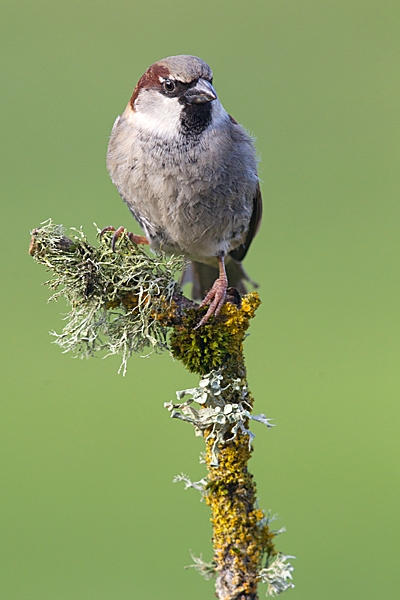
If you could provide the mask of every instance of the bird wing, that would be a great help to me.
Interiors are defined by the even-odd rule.
[[[249,227],[245,241],[237,248],[231,251],[229,254],[235,261],[242,261],[246,255],[249,248],[253,239],[258,231],[261,223],[262,215],[262,199],[260,186],[258,181],[257,186],[253,200],[253,210],[249,225]]]

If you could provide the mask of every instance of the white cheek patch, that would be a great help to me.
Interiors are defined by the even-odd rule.
[[[136,127],[146,131],[152,132],[157,135],[167,137],[176,137],[179,129],[180,119],[182,107],[177,98],[169,98],[154,90],[142,91],[139,95],[135,103],[135,111],[132,116]]]

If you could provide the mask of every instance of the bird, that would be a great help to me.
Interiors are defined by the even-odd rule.
[[[124,111],[115,121],[109,140],[106,165],[112,181],[145,235],[128,234],[133,243],[149,244],[152,251],[184,256],[189,262],[181,283],[192,282],[192,297],[196,300],[202,299],[200,306],[209,308],[197,326],[203,326],[213,315],[218,317],[226,298],[228,286],[234,287],[241,293],[246,293],[245,280],[250,281],[241,264],[260,225],[262,213],[262,200],[257,169],[257,156],[253,138],[224,110],[213,85],[213,73],[208,64],[198,57],[190,55],[178,55],[165,58],[152,64],[140,78]],[[107,227],[103,231],[114,230],[113,247],[124,228]]]

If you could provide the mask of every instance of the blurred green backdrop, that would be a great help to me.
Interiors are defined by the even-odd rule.
[[[68,227],[81,225],[94,236],[93,223],[135,226],[104,170],[107,139],[115,117],[124,109],[136,81],[152,62],[170,54],[193,53],[208,61],[214,70],[215,86],[226,109],[257,136],[265,211],[263,226],[246,260],[246,268],[261,285],[262,306],[246,343],[249,374],[257,410],[276,420],[271,432],[255,424],[255,453],[250,465],[257,478],[261,506],[279,514],[288,532],[278,540],[281,550],[297,556],[293,599],[391,599],[399,596],[399,412],[400,302],[399,294],[400,6],[397,1],[345,0],[172,1],[2,0],[0,4],[1,86],[2,286],[1,511],[1,600],[126,600],[134,598],[213,598],[213,585],[181,567],[191,562],[189,551],[211,558],[209,513],[195,492],[171,483],[174,475],[182,471],[197,479],[205,473],[197,460],[203,444],[186,424],[171,420],[162,403],[197,381],[166,355],[132,359],[126,378],[117,375],[118,359],[79,361],[60,353],[47,331],[62,328],[63,303],[46,305],[45,273],[27,254],[30,230],[48,217]]]

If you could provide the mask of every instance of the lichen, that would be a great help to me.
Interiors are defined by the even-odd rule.
[[[232,587],[239,593],[250,595],[256,592],[258,580],[257,574],[265,554],[274,552],[273,538],[274,534],[263,521],[264,513],[257,507],[255,482],[252,474],[248,471],[247,464],[251,454],[251,450],[243,437],[240,435],[228,444],[220,448],[218,466],[213,467],[213,450],[211,442],[207,443],[206,461],[209,467],[209,481],[206,487],[205,501],[210,507],[212,515],[214,559],[220,571],[217,586],[221,590]]]
[[[90,244],[81,230],[75,230],[70,239],[65,236],[63,227],[48,220],[32,233],[30,252],[36,261],[52,271],[52,278],[45,283],[55,292],[49,300],[55,300],[64,295],[71,309],[65,318],[66,324],[61,334],[53,333],[56,343],[66,352],[70,351],[80,358],[92,356],[100,351],[104,351],[106,355],[119,354],[122,360],[121,368],[124,374],[131,353],[167,349],[167,329],[157,316],[171,303],[173,295],[179,287],[175,278],[175,273],[182,270],[184,263],[182,258],[151,255],[141,246],[132,244],[125,232],[119,239],[117,251],[113,251],[110,244],[111,234],[107,232],[96,247]]]
[[[199,311],[192,309],[187,312],[182,324],[174,329],[170,337],[170,348],[174,357],[182,362],[189,371],[203,375],[224,365],[237,373],[238,361],[242,360],[243,342],[246,332],[260,302],[259,296],[255,291],[243,297],[240,308],[230,303],[226,303],[221,312],[221,318],[212,318],[200,328],[195,328],[199,321]]]
[[[183,473],[179,474],[181,475],[176,475],[173,479],[173,483],[183,482],[185,490],[192,488],[202,493],[202,499],[207,482],[206,478],[202,478],[201,480],[197,481],[192,481],[188,476]]]
[[[216,566],[214,562],[210,562],[208,563],[203,560],[202,555],[198,557],[192,554],[191,555],[192,559],[194,563],[185,567],[186,569],[190,568],[194,568],[197,572],[207,580],[211,579],[215,576],[216,572]]]
[[[285,529],[274,531],[271,527],[272,519],[258,507],[255,482],[247,466],[253,449],[250,423],[255,419],[270,428],[272,424],[266,415],[252,415],[253,398],[248,386],[242,345],[249,325],[261,301],[255,291],[243,297],[239,306],[226,301],[218,318],[212,317],[203,327],[197,327],[205,309],[199,308],[183,296],[176,281],[176,273],[185,266],[182,258],[149,255],[144,247],[133,245],[125,233],[119,238],[116,252],[111,249],[111,233],[106,233],[96,248],[89,243],[82,231],[77,231],[68,239],[64,234],[64,228],[49,221],[33,231],[30,252],[35,259],[54,273],[47,284],[54,293],[51,299],[65,297],[70,307],[62,334],[54,334],[58,345],[80,357],[89,357],[100,351],[106,354],[119,354],[122,358],[121,368],[124,373],[131,353],[169,348],[174,357],[182,362],[189,371],[200,374],[199,386],[177,392],[177,403],[169,402],[165,405],[173,416],[194,425],[196,434],[204,437],[206,449],[202,462],[207,466],[207,477],[195,482],[182,473],[173,480],[197,490],[210,508],[213,531],[214,557],[209,563],[193,556],[193,567],[208,579],[215,575],[217,596],[221,598],[255,598],[259,581],[267,584],[267,595],[274,596],[294,586],[291,581],[293,568],[288,561],[290,557],[278,553],[274,544],[276,536]]]
[[[239,378],[231,379],[226,377],[225,368],[221,368],[204,375],[201,379],[197,388],[192,388],[176,392],[178,403],[167,402],[164,406],[171,412],[171,418],[177,418],[190,423],[194,426],[196,435],[205,437],[206,441],[213,440],[211,466],[218,466],[218,453],[221,446],[233,440],[239,434],[247,436],[249,448],[254,437],[248,426],[250,420],[259,421],[269,428],[274,426],[264,414],[256,415],[251,415],[252,399],[246,381]],[[188,400],[181,402],[186,395],[190,396]],[[199,408],[192,406],[194,402],[198,404]]]
[[[287,590],[295,587],[292,581],[292,573],[294,569],[289,560],[296,557],[291,556],[287,556],[282,553],[278,553],[276,556],[274,561],[268,566],[259,571],[259,577],[261,582],[267,584],[267,589],[266,596],[274,597]]]

